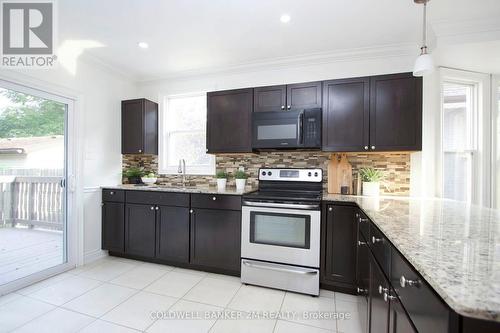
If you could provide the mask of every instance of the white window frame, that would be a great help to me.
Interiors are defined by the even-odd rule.
[[[471,203],[491,207],[491,106],[490,102],[491,88],[491,80],[490,75],[482,73],[473,72],[444,68],[440,68],[440,105],[439,146],[437,160],[437,167],[438,173],[437,177],[438,183],[437,195],[443,197],[444,176],[443,145],[443,123],[444,111],[443,84],[448,82],[452,83],[465,84],[475,86],[473,100],[475,111],[475,115],[473,121],[473,150],[468,151],[464,150],[463,153],[470,153],[472,161],[472,178],[471,187],[469,195]]]
[[[173,133],[193,133],[195,132],[206,133],[206,124],[205,129],[195,130],[176,130],[168,131],[165,125],[165,118],[168,111],[169,99],[202,96],[206,96],[207,92],[197,92],[195,93],[169,95],[165,95],[160,99],[162,102],[160,107],[159,122],[159,168],[158,172],[161,174],[172,175],[179,175],[178,166],[166,165],[167,157],[162,155],[166,153],[169,143],[170,135]],[[199,165],[195,166],[186,164],[186,175],[215,175],[216,166],[215,165],[215,156],[213,156],[210,165],[204,166]]]
[[[491,199],[493,208],[500,208],[500,178],[497,174],[497,169],[500,167],[498,162],[500,159],[500,136],[497,131],[500,131],[500,75],[493,75],[491,82],[491,110],[492,114],[491,129],[492,136],[491,141],[492,148],[491,169]]]

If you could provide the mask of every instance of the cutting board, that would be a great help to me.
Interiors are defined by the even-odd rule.
[[[341,187],[344,181],[349,188],[349,194],[352,194],[352,167],[347,158],[347,154],[332,154],[328,166],[328,193],[341,193]]]

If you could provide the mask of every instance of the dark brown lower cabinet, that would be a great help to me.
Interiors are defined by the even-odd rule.
[[[389,284],[373,255],[370,255],[369,265],[370,273],[370,279],[369,296],[370,300],[369,305],[371,311],[370,318],[370,323],[369,325],[371,333],[387,333],[389,328],[389,303],[384,300],[384,293],[389,292]]]
[[[400,302],[399,298],[395,297],[390,302],[389,328],[389,333],[417,333],[417,331],[414,327],[411,321]],[[392,289],[390,294],[395,295],[395,293]]]
[[[213,209],[193,208],[191,215],[191,238],[190,242],[191,246],[190,262],[196,265],[215,268],[236,273],[240,273],[240,255],[241,251],[240,247],[241,241],[241,211]]]
[[[122,253],[124,252],[124,204],[116,202],[103,202],[102,207],[102,249]]]
[[[174,262],[187,263],[189,262],[189,208],[185,207],[163,206],[158,206],[156,221],[156,233],[157,237],[156,242],[156,258]]]
[[[132,204],[126,204],[125,209],[125,251],[127,254],[145,257],[155,257],[156,222],[156,206],[152,205]]]
[[[327,205],[323,210],[324,214],[322,226],[323,237],[325,243],[322,267],[322,284],[326,286],[330,286],[340,291],[352,293],[356,293],[356,252],[357,232],[356,214],[357,210],[355,206],[341,205]]]

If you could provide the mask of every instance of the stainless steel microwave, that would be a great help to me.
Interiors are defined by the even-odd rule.
[[[252,116],[252,149],[258,149],[321,149],[321,121],[322,109],[318,108],[313,109],[308,109],[288,111],[258,112],[254,112]]]

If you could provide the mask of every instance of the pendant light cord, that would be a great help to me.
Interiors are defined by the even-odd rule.
[[[426,25],[427,27],[426,12],[427,2],[426,0],[423,4],[423,39],[422,50],[422,54],[426,54],[427,53],[426,36]]]

